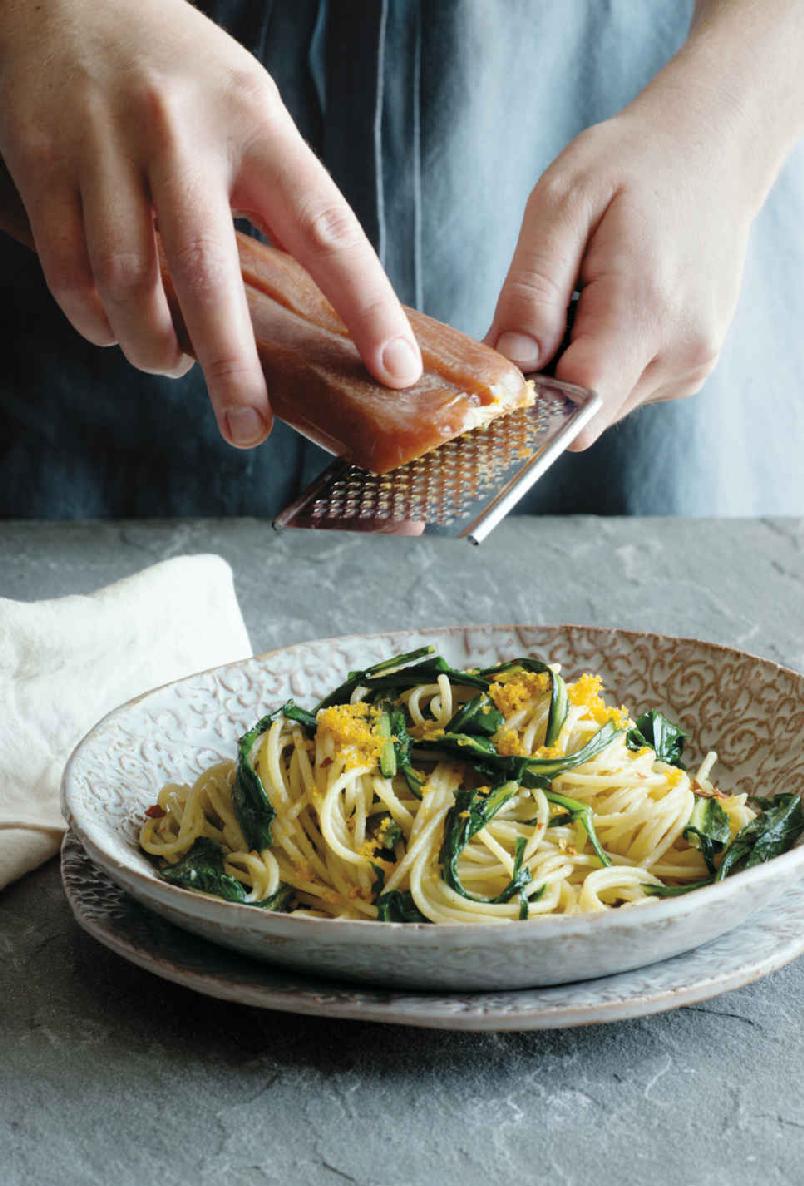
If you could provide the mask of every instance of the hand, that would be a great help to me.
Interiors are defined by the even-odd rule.
[[[588,448],[606,428],[642,403],[686,397],[698,391],[716,361],[736,305],[749,230],[769,179],[755,176],[746,147],[733,125],[726,102],[676,71],[656,82],[617,117],[589,129],[576,138],[543,175],[528,200],[518,243],[486,340],[527,370],[542,369],[553,357],[564,334],[567,308],[574,287],[582,290],[570,344],[555,368],[559,379],[595,389],[603,398],[603,408],[571,446],[577,451]]]
[[[0,7],[0,151],[24,203],[48,285],[69,320],[82,335],[99,346],[119,343],[129,361],[144,371],[180,375],[192,364],[180,351],[158,269],[154,224],[156,219],[185,324],[204,372],[221,432],[232,444],[245,447],[259,443],[270,431],[271,415],[238,265],[232,210],[246,214],[304,265],[341,314],[371,374],[391,388],[415,383],[422,369],[419,351],[406,317],[355,215],[295,128],[270,77],[244,49],[184,0],[40,0],[5,0]]]

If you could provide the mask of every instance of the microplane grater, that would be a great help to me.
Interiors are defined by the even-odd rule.
[[[486,427],[475,429],[380,477],[343,460],[334,460],[274,521],[275,527],[391,534],[411,536],[433,534],[481,543],[558,457],[598,411],[602,401],[594,392],[541,375],[531,375],[536,395],[532,405],[496,418]]]

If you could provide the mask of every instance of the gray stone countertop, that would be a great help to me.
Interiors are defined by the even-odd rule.
[[[481,1186],[503,1183],[598,1186],[766,1186],[804,1181],[804,959],[743,990],[696,1007],[603,1027],[529,1034],[473,1035],[377,1026],[264,1012],[204,998],[133,968],[77,930],[64,900],[55,861],[0,894],[0,1181],[6,1186],[137,1186],[221,1183],[231,1186]],[[255,651],[326,634],[467,622],[585,622],[692,635],[745,648],[792,666],[804,667],[804,522],[520,518],[506,523],[478,550],[464,543],[292,533],[280,537],[254,521],[100,524],[0,523],[0,596],[27,600],[88,591],[170,555],[214,551],[230,560]]]

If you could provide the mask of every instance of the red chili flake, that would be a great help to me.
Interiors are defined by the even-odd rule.
[[[167,813],[162,807],[157,804],[154,804],[147,808],[145,812],[146,816],[153,819],[158,819],[164,817]]]

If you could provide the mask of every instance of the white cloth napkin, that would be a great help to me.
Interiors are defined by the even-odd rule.
[[[64,826],[59,807],[59,786],[63,768],[74,746],[97,720],[121,703],[149,689],[205,669],[252,655],[228,564],[218,556],[200,555],[170,559],[88,596],[72,596],[30,604],[0,599],[0,889],[57,852]]]

